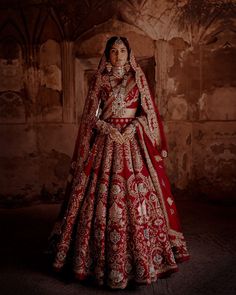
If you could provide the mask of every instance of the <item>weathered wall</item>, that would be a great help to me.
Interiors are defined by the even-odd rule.
[[[152,91],[156,94],[156,100],[164,120],[170,152],[166,165],[173,187],[183,190],[187,189],[189,197],[194,193],[204,194],[212,198],[232,199],[235,188],[236,118],[235,93],[236,89],[235,62],[236,58],[235,15],[236,6],[235,1],[192,0],[172,1],[165,0],[131,1],[62,1],[21,1],[9,0],[0,2],[0,134],[1,139],[0,170],[0,202],[6,204],[36,200],[53,200],[59,198],[65,183],[76,134],[88,86],[88,81],[96,67],[108,37],[115,34],[127,36],[135,53],[149,80]]]

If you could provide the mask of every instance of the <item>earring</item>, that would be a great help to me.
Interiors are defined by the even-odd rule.
[[[106,62],[106,68],[109,73],[111,72],[112,68],[112,64],[110,62]]]
[[[124,65],[124,67],[127,73],[128,71],[129,73],[130,67],[130,66],[129,62],[125,62],[127,63]]]

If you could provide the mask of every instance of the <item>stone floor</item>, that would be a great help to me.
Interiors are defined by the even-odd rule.
[[[81,294],[85,295],[96,294],[122,294],[143,295],[147,294],[199,295],[236,295],[236,208],[232,205],[182,200],[177,202],[185,235],[191,255],[191,260],[180,265],[179,271],[167,279],[163,279],[152,285],[139,287],[127,290],[108,290],[100,289],[63,278],[50,272],[43,251],[46,246],[47,238],[59,209],[59,205],[50,205],[46,204],[16,209],[0,209],[0,295],[69,295]]]

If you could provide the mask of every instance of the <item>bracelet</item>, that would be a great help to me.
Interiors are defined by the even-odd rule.
[[[98,120],[97,119],[96,126],[101,133],[104,134],[109,134],[111,130],[112,126],[111,128],[111,125],[102,120]]]

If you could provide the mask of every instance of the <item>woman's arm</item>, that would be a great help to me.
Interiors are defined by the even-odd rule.
[[[119,130],[115,128],[110,124],[106,122],[103,120],[98,119],[95,125],[97,129],[102,133],[100,134],[108,134],[112,140],[122,144],[124,141],[124,139],[122,135],[119,131]]]
[[[132,121],[125,129],[122,134],[124,138],[124,142],[126,140],[132,140],[137,130],[137,128],[139,128],[142,126],[145,131],[151,135],[152,135],[149,130],[147,115],[143,109],[141,105],[141,99],[136,113],[136,116]],[[165,137],[163,127],[162,121],[156,106],[154,105],[157,118],[158,122],[158,126],[159,130],[157,130],[157,132],[159,131],[160,143],[161,144],[157,147],[163,158],[167,157],[168,155],[167,150],[167,146]]]

